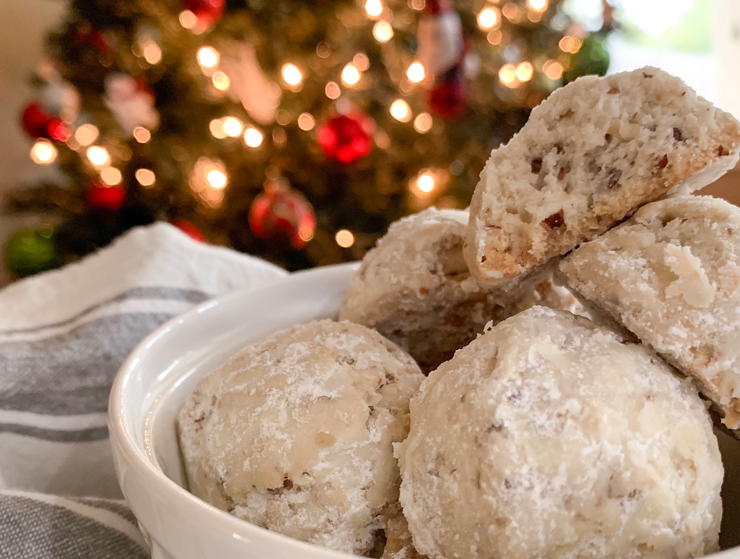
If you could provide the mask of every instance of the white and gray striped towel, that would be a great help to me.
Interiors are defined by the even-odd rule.
[[[135,521],[122,499],[114,474],[106,424],[107,401],[112,381],[124,359],[143,337],[169,319],[206,299],[283,275],[284,271],[263,261],[225,249],[195,242],[172,226],[162,223],[132,231],[114,244],[76,264],[16,283],[0,291],[0,559],[144,558],[149,556]]]

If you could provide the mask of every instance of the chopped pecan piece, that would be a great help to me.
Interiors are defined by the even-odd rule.
[[[622,171],[618,169],[611,169],[608,174],[608,179],[607,188],[611,189],[618,185],[622,174]]]
[[[684,138],[681,129],[674,127],[673,130],[673,134],[675,141],[684,141]]]
[[[546,218],[541,222],[543,226],[555,232],[560,232],[564,231],[566,227],[564,219],[564,213],[562,209],[557,212],[553,214]]]
[[[660,169],[665,169],[668,164],[668,157],[666,153],[660,160],[656,166]]]

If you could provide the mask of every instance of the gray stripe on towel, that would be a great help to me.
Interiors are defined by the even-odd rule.
[[[106,510],[114,513],[122,517],[130,523],[136,526],[138,521],[123,500],[117,501],[112,499],[92,498],[82,497],[84,498],[68,498],[71,500],[90,506]]]
[[[88,322],[62,334],[41,340],[0,344],[0,409],[51,415],[75,415],[106,412],[109,392],[114,377],[124,360],[141,340],[152,331],[171,318],[169,314],[133,313],[107,316]]]
[[[108,428],[105,426],[74,430],[65,430],[49,429],[9,423],[4,424],[0,422],[0,433],[11,433],[56,442],[62,442],[66,443],[75,442],[87,442],[108,439]]]
[[[145,559],[149,556],[139,545],[123,533],[62,507],[20,496],[0,495],[0,559],[74,559],[89,558],[112,559]]]

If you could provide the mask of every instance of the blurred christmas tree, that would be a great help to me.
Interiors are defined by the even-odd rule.
[[[566,79],[607,70],[608,56],[602,46],[603,34],[592,35],[565,15],[558,0],[283,0],[72,0],[67,24],[49,38],[49,56],[35,76],[39,96],[22,110],[22,126],[35,141],[30,155],[37,164],[58,164],[66,181],[17,189],[6,199],[8,211],[45,212],[49,217],[43,234],[21,231],[5,251],[6,266],[19,276],[68,262],[105,244],[130,227],[158,220],[169,220],[193,236],[255,254],[292,269],[360,258],[393,220],[431,204],[443,207],[465,207],[491,149],[511,136],[525,122],[528,112]]]

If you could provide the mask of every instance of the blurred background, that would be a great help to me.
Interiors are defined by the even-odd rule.
[[[4,0],[0,4],[0,191],[5,197],[0,216],[0,283],[68,263],[103,245],[130,227],[160,219],[170,221],[191,236],[259,255],[292,269],[360,258],[393,219],[428,206],[465,207],[489,150],[507,139],[524,123],[529,110],[556,88],[580,75],[612,73],[652,64],[677,75],[709,100],[740,117],[740,3],[735,0],[462,0],[345,0],[321,2],[236,0]],[[708,190],[738,204],[735,171]]]

